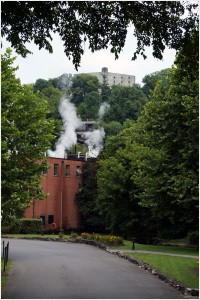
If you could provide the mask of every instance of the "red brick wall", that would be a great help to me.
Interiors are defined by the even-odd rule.
[[[60,227],[70,229],[77,229],[79,226],[79,221],[80,219],[78,207],[75,200],[75,196],[78,189],[82,182],[82,175],[77,176],[76,167],[79,166],[82,171],[83,167],[84,161],[76,161],[64,159],[52,158],[48,158],[48,164],[52,166],[47,170],[47,175],[42,176],[41,184],[45,193],[49,193],[48,194],[47,198],[43,200],[35,201],[31,205],[25,212],[25,217],[30,218],[34,217],[37,218],[41,217],[42,215],[45,216],[45,229],[47,230],[51,228],[48,222],[48,216],[53,214],[54,218],[54,223],[56,223],[57,228]],[[56,177],[54,174],[54,164],[58,164],[58,174]],[[66,165],[70,166],[70,175],[66,177]]]

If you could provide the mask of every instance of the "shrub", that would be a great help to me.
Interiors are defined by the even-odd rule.
[[[25,218],[21,218],[23,219],[20,219],[21,226],[20,227],[20,233],[24,234],[28,234],[41,233],[42,231],[42,227],[43,223],[41,219],[29,218],[31,219]]]
[[[87,233],[81,233],[81,237],[85,239],[89,239],[89,234]]]
[[[16,234],[20,233],[21,225],[20,220],[15,217],[11,217],[5,221],[2,222],[2,226],[1,229],[2,233],[7,234]]]
[[[62,229],[61,228],[59,232],[58,236],[59,234],[59,239],[62,239],[64,235],[64,230]]]
[[[78,238],[78,234],[73,232],[70,234],[70,238],[74,239]]]
[[[197,246],[199,245],[199,232],[197,231],[192,231],[188,234],[188,238],[187,236],[189,244]]]
[[[83,233],[82,232],[81,237],[89,240],[95,240],[108,245],[123,245],[123,238],[119,236],[107,235],[103,235],[92,233],[94,234]]]

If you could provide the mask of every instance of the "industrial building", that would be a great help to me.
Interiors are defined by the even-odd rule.
[[[85,74],[96,76],[101,84],[106,84],[110,86],[117,85],[129,87],[134,85],[135,83],[135,77],[134,75],[130,75],[124,74],[114,73],[108,72],[108,68],[104,67],[103,67],[101,72],[97,72],[87,73]]]
[[[85,160],[88,158],[84,156],[82,156],[79,154],[69,156],[65,159],[48,157],[48,165],[50,166],[45,173],[41,177],[41,183],[43,190],[48,196],[43,200],[34,200],[29,208],[26,209],[25,214],[25,218],[42,218],[44,226],[44,230],[47,231],[52,229],[52,223],[56,229],[62,228],[67,229],[76,229],[79,227],[80,217],[79,210],[75,197],[78,190],[82,183],[82,172]]]

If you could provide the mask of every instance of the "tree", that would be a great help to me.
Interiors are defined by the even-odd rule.
[[[138,117],[143,107],[147,101],[146,97],[139,86],[135,85],[132,87],[125,87],[121,86],[117,85],[119,86],[113,86],[109,99],[108,103],[110,104],[110,108],[108,108],[106,113],[103,119],[106,122],[116,121],[122,124],[127,119],[136,120]]]
[[[37,79],[33,86],[34,90],[34,92],[41,91],[46,88],[50,87],[56,88],[65,93],[68,94],[68,92],[72,84],[72,74],[65,74],[65,73],[60,76],[56,78],[51,78],[48,80],[41,79]]]
[[[84,52],[84,43],[87,41],[92,52],[102,49],[107,49],[111,44],[111,51],[117,59],[125,44],[128,26],[134,24],[134,32],[133,36],[137,39],[137,47],[133,55],[133,59],[136,59],[138,54],[142,54],[145,59],[145,47],[153,46],[153,56],[162,60],[162,54],[166,46],[173,49],[178,50],[182,47],[189,53],[190,51],[189,46],[193,31],[198,31],[198,13],[195,9],[199,5],[188,2],[166,1],[62,1],[8,1],[2,1],[2,33],[20,55],[25,56],[31,51],[26,48],[26,43],[32,41],[39,46],[39,49],[44,48],[51,52],[53,51],[51,44],[52,37],[51,33],[58,33],[64,43],[64,49],[66,56],[70,59],[72,58],[76,69],[80,66],[81,56]]]
[[[73,80],[71,88],[72,97],[71,101],[77,106],[83,102],[84,100],[85,95],[95,92],[97,93],[100,87],[100,84],[97,77],[95,76],[90,75],[86,74],[79,74],[73,78]]]
[[[119,131],[123,129],[123,128],[122,124],[116,121],[112,121],[108,123],[102,122],[101,125],[104,129],[105,130],[106,138],[109,136],[111,136],[116,135]]]
[[[46,168],[47,164],[44,156],[46,151],[49,149],[52,138],[53,122],[46,119],[47,102],[42,98],[33,92],[32,86],[22,86],[19,81],[15,76],[15,69],[12,65],[15,59],[11,57],[11,51],[8,49],[2,57],[2,84],[1,88],[2,114],[2,190],[2,205],[3,215],[5,218],[11,215],[20,216],[29,205],[32,199],[40,200],[45,197],[40,184],[40,179],[41,173]]]
[[[169,75],[170,69],[165,69],[163,70],[146,75],[142,80],[142,81],[144,84],[142,88],[142,89],[144,93],[147,97],[150,97],[151,92],[153,92],[159,80],[161,80],[163,85],[167,83],[167,80],[166,80]]]
[[[106,228],[114,234],[121,234],[126,238],[130,238],[134,237],[143,242],[144,242],[145,238],[151,238],[155,235],[156,229],[155,221],[152,219],[149,208],[144,208],[139,205],[139,200],[137,197],[139,190],[137,186],[132,179],[132,176],[136,170],[133,163],[136,159],[135,152],[140,154],[141,146],[132,142],[133,127],[120,131],[116,136],[110,137],[107,139],[105,149],[98,163],[97,176],[98,195],[96,203],[97,210],[103,219],[105,220]]]
[[[99,232],[103,232],[105,229],[105,222],[98,213],[96,209],[97,187],[97,177],[96,179],[97,166],[96,162],[90,162],[85,164],[82,176],[83,184],[76,195],[76,199],[78,203],[82,218],[81,219],[81,228],[86,231]]]
[[[53,133],[55,138],[56,139],[52,140],[51,147],[52,150],[55,150],[55,140],[57,140],[60,136],[60,134],[62,130],[62,120],[60,115],[58,109],[61,99],[63,95],[61,91],[57,88],[55,88],[51,85],[48,85],[48,87],[43,89],[42,90],[38,95],[40,97],[47,100],[48,106],[47,104],[46,118],[53,121],[54,123],[54,131]]]
[[[134,230],[133,222],[134,218],[134,211],[139,219],[139,223],[145,220],[146,224],[142,223],[144,235],[149,232],[163,238],[175,237],[186,234],[188,230],[198,230],[198,141],[198,85],[198,62],[196,53],[189,57],[184,56],[185,52],[182,48],[176,60],[176,66],[170,72],[165,84],[159,81],[141,115],[135,123],[107,140],[104,152],[99,163],[100,167],[97,174],[98,182],[98,208],[101,214],[106,216],[107,226],[113,230]],[[195,36],[190,46],[196,48],[197,40]],[[125,216],[123,206],[130,212]],[[193,61],[194,66],[190,74],[189,69]],[[123,226],[119,227],[122,221]],[[118,220],[121,220],[119,225]]]
[[[37,79],[35,83],[33,84],[33,88],[34,92],[41,91],[46,88],[50,86],[50,82],[47,80],[43,79],[39,78],[41,79]]]
[[[98,113],[102,99],[99,92],[100,86],[99,79],[95,76],[90,75],[86,74],[81,74],[79,75],[78,75],[73,78],[73,82],[70,90],[72,95],[71,102],[75,104],[77,108],[77,111],[81,118],[84,120],[90,119],[95,120],[98,118]]]
[[[99,110],[101,103],[101,97],[98,92],[92,92],[85,95],[84,100],[82,103],[80,103],[77,109],[77,112],[81,119],[85,120],[89,119],[90,120],[97,120],[99,116],[98,115]]]

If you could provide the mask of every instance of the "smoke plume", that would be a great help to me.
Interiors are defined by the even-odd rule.
[[[83,127],[81,119],[77,117],[75,105],[71,103],[69,99],[62,99],[59,106],[59,112],[62,118],[63,126],[63,131],[61,134],[61,136],[56,144],[56,150],[54,151],[49,150],[48,153],[49,157],[64,158],[65,150],[69,150],[71,147],[77,143],[77,138],[76,129]],[[86,153],[87,157],[98,157],[99,153],[103,148],[103,140],[105,136],[105,132],[102,127],[91,131],[85,132],[84,137],[85,135],[85,144],[88,145],[88,152]],[[99,115],[100,121],[107,110],[106,109],[110,107],[109,103],[104,102],[100,107],[99,111]]]
[[[101,121],[106,111],[110,106],[110,104],[106,102],[103,102],[100,107],[98,114],[99,116],[99,118]]]
[[[82,123],[81,119],[77,117],[75,106],[71,103],[69,99],[62,99],[59,106],[59,112],[62,118],[63,126],[63,131],[56,145],[56,150],[54,151],[49,150],[48,153],[49,156],[54,157],[60,158],[64,158],[65,150],[70,148],[77,143],[77,136],[75,130],[82,125]]]
[[[101,128],[94,130],[91,132],[89,132],[85,133],[86,140],[85,142],[88,146],[89,151],[88,153],[88,157],[97,157],[99,153],[103,148],[103,140],[105,136],[105,132],[103,128],[101,126]]]

